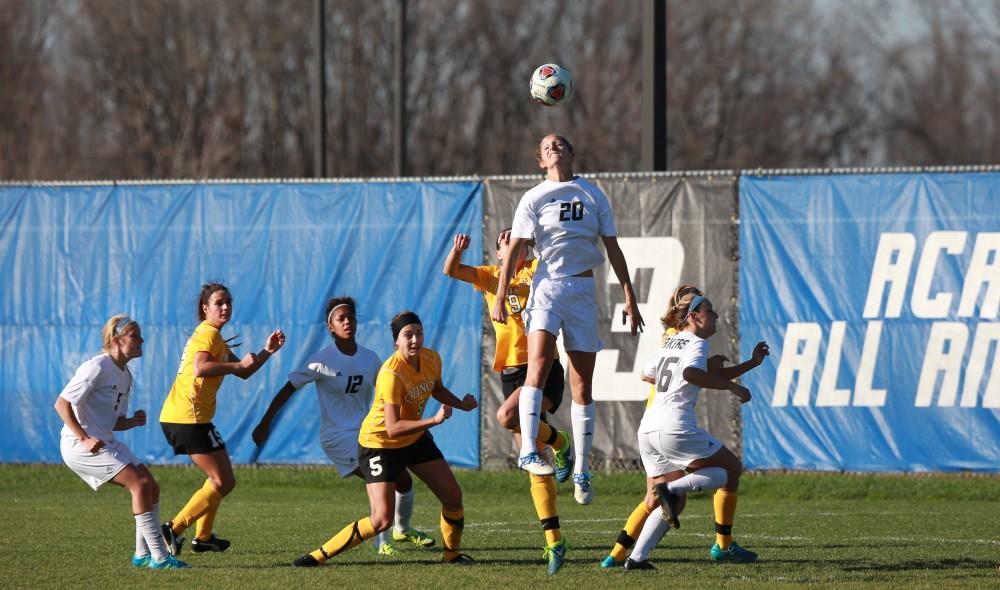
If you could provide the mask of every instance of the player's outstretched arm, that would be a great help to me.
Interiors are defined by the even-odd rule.
[[[461,259],[463,252],[470,246],[470,237],[466,234],[458,234],[454,237],[453,246],[446,258],[442,272],[448,276],[469,283],[474,283],[475,277],[475,271],[473,267],[461,263]]]
[[[440,378],[436,383],[432,395],[435,399],[441,403],[463,411],[470,411],[476,408],[478,405],[475,399],[471,394],[467,394],[460,400],[444,385]]]
[[[497,286],[496,300],[491,311],[491,319],[498,323],[506,323],[507,318],[506,299],[509,284],[514,275],[516,262],[519,258],[521,250],[526,246],[524,238],[511,237],[509,241],[510,247],[507,254],[502,263]]]
[[[683,370],[683,378],[690,383],[706,389],[727,390],[739,399],[741,404],[749,402],[752,398],[750,390],[743,386],[718,376],[696,367],[690,366]]]
[[[252,433],[252,439],[259,447],[262,446],[269,436],[272,423],[282,408],[296,391],[294,386],[291,382],[287,382],[274,397],[264,415]]]
[[[425,430],[442,423],[450,417],[452,412],[452,408],[446,404],[442,404],[438,412],[433,417],[419,420],[404,420],[400,418],[400,405],[386,403],[383,407],[385,420],[386,432],[390,437],[395,438],[409,434]]]
[[[626,316],[630,321],[630,332],[634,336],[644,328],[644,321],[639,311],[626,261],[615,236],[601,236],[607,252],[608,260],[619,282],[622,286],[625,295],[623,324]]]
[[[761,365],[764,360],[769,354],[769,347],[765,340],[757,343],[752,353],[751,358],[744,362],[730,367],[724,367],[712,372],[712,374],[716,375],[728,380],[736,379],[747,372]]]
[[[249,353],[239,362],[239,366],[233,372],[233,374],[245,380],[251,376],[275,353],[282,347],[285,342],[285,334],[280,330],[276,330],[269,335],[263,348],[260,352],[255,354]]]

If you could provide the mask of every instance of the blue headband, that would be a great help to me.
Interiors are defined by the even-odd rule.
[[[126,315],[121,317],[114,329],[112,333],[113,336],[119,336],[129,324],[137,324],[137,321]]]
[[[703,295],[697,295],[693,297],[688,307],[688,312],[684,319],[685,323],[690,316],[697,308],[700,304],[707,300]]]

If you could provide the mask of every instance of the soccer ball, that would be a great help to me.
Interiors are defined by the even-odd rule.
[[[530,93],[535,102],[547,106],[553,106],[569,98],[572,92],[572,78],[569,71],[561,66],[549,63],[538,67],[531,76],[530,83]]]

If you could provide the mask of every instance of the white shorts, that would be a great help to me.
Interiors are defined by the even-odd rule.
[[[561,329],[565,351],[598,352],[604,347],[599,337],[599,312],[597,302],[595,281],[593,277],[542,278],[532,286],[526,308],[523,314],[527,333],[543,330],[557,336]]]
[[[691,432],[679,433],[664,431],[656,431],[638,434],[638,443],[641,459],[648,477],[657,477],[673,471],[686,469],[688,465],[696,460],[710,457],[723,448],[722,444],[702,428]]]
[[[79,439],[74,436],[61,436],[60,448],[63,459],[67,466],[90,486],[95,491],[102,485],[113,478],[129,465],[142,465],[142,461],[137,458],[124,443],[117,440],[106,444],[95,453],[91,453],[85,450]]]
[[[339,474],[342,478],[350,476],[358,467],[358,459],[359,445],[356,433],[351,433],[347,436],[323,440],[322,445],[324,451],[336,468]]]

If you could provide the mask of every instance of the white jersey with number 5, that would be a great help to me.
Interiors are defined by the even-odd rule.
[[[382,363],[375,352],[359,345],[356,353],[350,356],[343,354],[334,343],[310,356],[303,367],[290,373],[288,377],[289,381],[297,390],[311,382],[315,383],[321,414],[321,441],[324,447],[334,447],[346,457],[357,457],[357,440],[360,426],[371,405],[374,393],[374,383]]]
[[[536,283],[547,278],[571,277],[603,264],[604,255],[599,246],[600,236],[616,236],[614,217],[610,203],[602,190],[578,176],[567,182],[556,182],[547,179],[525,193],[521,199],[515,212],[511,235],[519,238],[535,240],[535,252],[539,262],[535,277]]]
[[[133,380],[128,368],[120,369],[106,352],[82,363],[59,396],[71,403],[76,418],[87,435],[107,443],[115,441],[113,428],[119,417],[126,415],[129,402],[129,396]],[[76,437],[69,427],[64,425],[61,432],[61,436]]]
[[[644,368],[643,375],[655,379],[656,392],[651,403],[644,413],[638,432],[642,434],[657,431],[665,431],[677,433],[694,431],[698,429],[695,407],[701,388],[686,381],[683,376],[684,370],[690,366],[706,371],[709,346],[707,341],[690,332],[679,332],[668,339]]]

